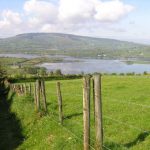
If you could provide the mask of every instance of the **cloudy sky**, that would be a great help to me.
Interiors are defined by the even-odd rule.
[[[117,39],[134,41],[150,43],[150,18],[149,20],[150,12],[150,0],[0,0],[0,37],[6,37],[11,36],[22,33],[35,32],[51,32],[68,33],[81,35],[85,35],[97,37],[113,38]]]

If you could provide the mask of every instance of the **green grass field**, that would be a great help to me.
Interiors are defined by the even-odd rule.
[[[46,89],[48,109],[48,115],[42,117],[35,112],[33,97],[28,96],[27,97],[14,95],[13,102],[11,105],[11,112],[14,112],[19,120],[21,121],[21,126],[22,130],[20,131],[24,138],[22,142],[16,149],[21,150],[83,150],[83,130],[82,89],[82,80],[78,79],[79,80],[66,80],[60,81],[61,85],[63,101],[64,123],[62,127],[58,122],[58,106],[56,92],[56,81],[52,81],[46,82]],[[131,149],[132,150],[149,150],[150,146],[150,76],[102,76],[102,89],[103,111],[104,142],[104,149],[119,150]],[[94,147],[95,139],[94,135],[95,130],[94,126],[93,109],[92,98],[91,100],[91,149],[95,148]],[[1,149],[5,149],[4,145]],[[8,143],[8,140],[3,142]]]

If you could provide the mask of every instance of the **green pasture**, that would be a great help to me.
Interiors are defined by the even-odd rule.
[[[63,126],[59,124],[58,117],[58,106],[56,90],[56,81],[46,81],[46,90],[48,111],[47,115],[42,116],[42,113],[38,114],[35,111],[33,96],[20,96],[14,95],[12,103],[10,107],[11,112],[15,113],[15,114],[21,123],[21,129],[20,131],[23,137],[22,142],[15,149],[22,150],[83,150],[83,124],[82,93],[83,89],[82,88],[83,82],[80,78],[75,80],[65,80],[61,81],[61,87],[63,102],[63,107],[64,119]],[[150,76],[102,76],[102,90],[103,112],[104,143],[104,149],[117,150],[123,150],[127,149],[136,150],[149,150],[150,146]],[[93,110],[92,91],[91,94],[91,141],[90,145],[91,149],[94,149],[95,138],[94,117]],[[5,144],[1,147],[0,149],[5,149]],[[11,132],[13,134],[16,130]],[[3,142],[10,142],[7,140]]]

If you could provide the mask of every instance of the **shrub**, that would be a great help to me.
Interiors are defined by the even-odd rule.
[[[143,73],[144,75],[148,75],[148,74],[145,70]]]
[[[135,74],[135,72],[131,72],[133,73],[128,73],[125,75],[130,76],[134,76]]]
[[[116,77],[117,73],[113,73],[110,75],[115,75]]]
[[[120,73],[121,77],[122,76],[126,75],[124,73]]]
[[[61,76],[62,74],[61,70],[59,69],[58,69],[53,73],[57,76]]]

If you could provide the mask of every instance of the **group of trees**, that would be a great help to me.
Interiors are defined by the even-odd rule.
[[[44,76],[48,73],[47,72],[46,68],[42,67],[26,67],[22,68],[22,70],[25,74],[38,75]]]
[[[56,69],[58,70],[48,72],[46,68],[42,67],[24,67],[23,69],[26,74],[36,75],[43,76],[49,76],[58,75],[62,75],[62,73],[60,69]]]
[[[61,70],[60,69],[52,71],[48,72],[50,71],[47,71],[47,69],[43,67],[36,67],[30,66],[32,67],[28,66],[26,66],[22,67],[23,68],[17,70],[15,73],[13,72],[14,73],[10,72],[9,75],[10,77],[21,78],[19,77],[24,78],[32,76],[40,76],[44,77],[53,76],[61,76],[62,74]]]

